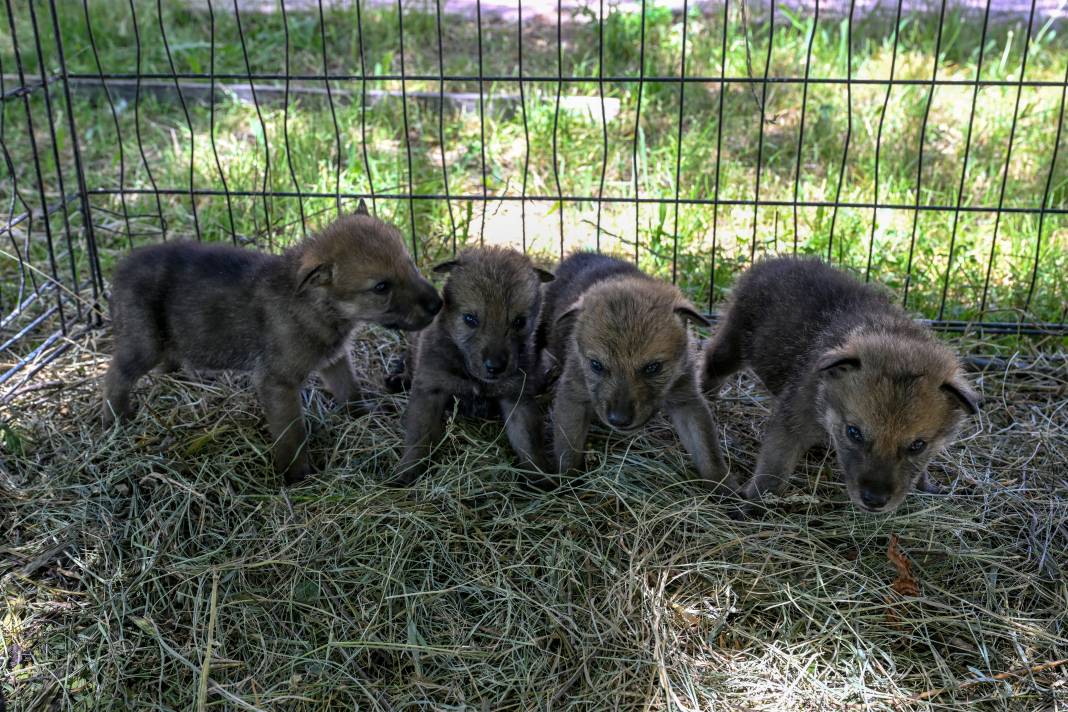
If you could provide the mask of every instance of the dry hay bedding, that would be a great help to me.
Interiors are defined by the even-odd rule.
[[[1033,371],[987,371],[978,378],[987,400],[983,417],[934,466],[939,479],[956,482],[952,497],[913,495],[894,516],[865,516],[847,504],[827,453],[811,454],[804,465],[808,486],[790,488],[780,508],[751,521],[735,522],[695,484],[665,420],[630,442],[597,431],[591,441],[593,474],[554,493],[534,494],[521,487],[498,422],[451,422],[434,471],[409,492],[380,485],[397,460],[401,432],[394,412],[354,419],[314,390],[308,401],[313,452],[324,473],[304,486],[281,492],[272,476],[258,407],[245,377],[152,376],[139,387],[140,416],[126,432],[103,433],[95,419],[99,378],[107,362],[107,335],[95,334],[72,349],[4,407],[0,635],[5,658],[2,692],[13,709],[192,709],[204,704],[220,709],[808,709],[950,707],[979,701],[994,709],[1053,709],[1068,704],[1066,667],[1038,665],[1068,658],[1068,492],[1068,403],[1062,356]],[[744,376],[730,385],[716,406],[731,466],[748,474],[769,404],[763,391]],[[399,345],[377,333],[355,346],[370,383],[380,382],[383,366]],[[919,584],[919,596],[899,594],[886,543],[895,533]]]

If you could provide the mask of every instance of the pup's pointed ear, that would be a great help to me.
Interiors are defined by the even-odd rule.
[[[861,360],[850,352],[838,349],[829,352],[819,359],[816,366],[818,371],[825,375],[832,377],[838,377],[861,368]]]
[[[674,309],[675,314],[685,321],[689,321],[698,326],[710,327],[712,323],[689,304],[682,304]]]
[[[574,303],[566,310],[555,319],[555,324],[558,328],[577,318],[582,310],[582,304],[580,299]]]
[[[333,279],[333,265],[326,263],[309,263],[300,267],[297,273],[298,279],[297,294],[305,292],[310,288],[329,285]]]
[[[555,275],[547,270],[538,267],[534,267],[534,271],[539,278],[540,282],[545,283],[551,282],[555,279]]]
[[[361,198],[358,203],[355,213],[357,215],[369,215],[369,213],[365,200]]]
[[[435,273],[440,274],[448,273],[456,267],[460,266],[461,262],[457,259],[444,262],[437,265],[431,270]]]
[[[971,386],[963,377],[958,375],[950,379],[941,386],[941,390],[948,394],[956,405],[957,405],[970,415],[978,415],[979,409],[980,397]]]

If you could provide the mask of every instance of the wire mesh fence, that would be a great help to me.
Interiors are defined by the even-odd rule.
[[[1068,77],[1068,47],[1059,8],[1050,2],[952,4],[821,2],[605,3],[360,0],[49,2],[5,0],[0,39],[2,253],[2,386],[27,378],[42,355],[94,323],[113,263],[136,245],[167,239],[223,240],[277,251],[365,197],[380,216],[404,227],[417,260],[425,266],[467,244],[509,244],[549,261],[578,248],[623,253],[714,312],[736,274],[764,253],[816,254],[894,289],[905,306],[942,329],[1065,334],[1068,296],[1068,170],[1060,153]]]

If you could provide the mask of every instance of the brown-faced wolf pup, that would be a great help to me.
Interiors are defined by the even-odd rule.
[[[554,466],[564,474],[581,465],[590,422],[594,416],[621,434],[636,433],[660,408],[665,410],[702,479],[715,488],[733,492],[736,483],[729,477],[719,447],[715,420],[699,386],[686,322],[707,325],[707,321],[686,301],[676,287],[647,276],[630,263],[612,257],[590,253],[576,253],[563,261],[556,272],[558,278],[548,287],[538,342],[561,370],[552,405]]]
[[[305,435],[299,390],[311,372],[317,369],[331,395],[339,402],[358,402],[361,398],[349,354],[349,336],[361,320],[408,331],[427,326],[443,305],[439,295],[414,266],[398,230],[369,215],[362,200],[355,214],[345,216],[278,256],[230,246],[189,243],[168,243],[135,250],[116,267],[110,302],[114,336],[114,355],[104,380],[104,424],[131,414],[130,392],[137,380],[155,366],[251,370],[273,435],[274,468],[291,484],[311,472],[304,448]]]
[[[409,366],[413,375],[408,407],[404,417],[405,437],[404,451],[394,484],[409,485],[425,472],[429,450],[441,437],[445,412],[454,397],[498,402],[510,445],[526,464],[543,471],[547,470],[542,447],[542,414],[534,400],[533,338],[542,300],[541,283],[553,280],[553,274],[535,267],[525,255],[512,249],[494,248],[468,249],[455,260],[438,265],[433,271],[450,274],[443,289],[444,308],[429,328],[419,334]],[[551,483],[536,477],[531,482],[543,487]]]
[[[924,491],[939,491],[926,477],[926,463],[952,439],[964,414],[976,414],[978,398],[963,376],[958,358],[926,329],[913,321],[881,291],[814,259],[776,258],[757,263],[735,285],[723,324],[718,330],[706,354],[705,382],[713,392],[728,375],[748,365],[777,399],[752,478],[744,488],[745,497],[755,500],[784,486],[805,450],[829,437],[843,469],[849,498],[866,512],[894,511],[914,486]]]

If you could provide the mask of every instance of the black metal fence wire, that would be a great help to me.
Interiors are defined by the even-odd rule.
[[[555,73],[531,66],[528,29],[534,22],[518,0],[515,16],[515,72],[486,72],[482,4],[474,0],[473,13],[444,13],[441,0],[419,10],[433,12],[436,72],[406,71],[405,23],[412,10],[395,0],[397,71],[368,65],[366,26],[369,11],[382,12],[383,4],[355,0],[354,48],[359,72],[332,72],[327,40],[328,14],[335,6],[303,0],[278,1],[283,37],[284,72],[254,71],[247,17],[257,12],[248,2],[188,4],[208,18],[202,36],[209,46],[210,65],[197,71],[177,66],[162,2],[128,1],[134,71],[108,66],[97,44],[114,29],[94,26],[89,0],[83,0],[80,17],[66,3],[5,0],[4,42],[0,47],[0,146],[6,171],[0,182],[3,213],[0,235],[4,257],[0,333],[0,388],[16,389],[73,336],[97,323],[112,257],[140,243],[178,236],[248,242],[272,250],[279,235],[305,234],[319,214],[310,204],[322,198],[340,212],[348,201],[365,197],[379,212],[383,203],[405,205],[412,252],[419,260],[430,247],[419,235],[416,203],[440,203],[447,208],[446,250],[486,238],[487,211],[519,202],[519,230],[505,240],[528,251],[529,206],[549,204],[539,219],[556,218],[559,255],[565,254],[573,208],[595,207],[595,248],[602,249],[602,210],[633,205],[633,231],[623,243],[639,263],[648,247],[649,224],[643,225],[643,208],[670,208],[675,228],[660,245],[673,281],[680,279],[680,208],[710,211],[710,228],[700,248],[708,310],[714,313],[724,261],[724,216],[739,211],[752,211],[748,253],[730,263],[733,271],[767,251],[799,251],[799,213],[806,210],[831,211],[821,254],[834,260],[840,211],[868,213],[867,250],[858,272],[872,280],[878,223],[888,214],[907,214],[911,223],[900,298],[907,308],[916,277],[915,252],[923,214],[952,216],[937,305],[924,314],[937,329],[1019,334],[1067,334],[1065,306],[1051,318],[1033,319],[1032,304],[1041,272],[1065,263],[1043,241],[1066,217],[1064,168],[1058,166],[1068,82],[1068,56],[1062,81],[1028,79],[1027,63],[1036,31],[1037,0],[1030,1],[1019,70],[1014,79],[984,76],[992,0],[970,22],[982,22],[976,68],[972,79],[939,77],[940,60],[932,62],[930,77],[898,77],[900,27],[912,8],[898,0],[886,22],[894,22],[887,77],[854,77],[854,0],[836,7],[844,21],[845,77],[812,74],[814,30],[830,11],[819,3],[777,8],[775,0],[756,9],[736,0],[699,8],[722,25],[720,37],[700,36],[719,45],[719,75],[687,72],[687,53],[696,40],[688,34],[695,11],[686,0],[674,15],[682,32],[677,75],[647,74],[647,0],[636,10],[639,26],[636,72],[612,75],[605,72],[605,9],[603,0],[587,9],[597,21],[597,65],[594,73],[565,72],[565,5],[555,4]],[[1028,204],[1006,204],[1022,95],[1025,90],[1059,90],[1058,110],[1044,126],[1051,136],[1048,163],[1031,168],[1046,173],[1042,192]],[[935,90],[956,87],[971,91],[958,186],[951,201],[924,192]],[[998,87],[1014,90],[1014,106],[994,203],[972,204],[966,198],[981,89]],[[919,133],[912,202],[887,202],[880,194],[880,167],[898,146],[884,147],[884,123],[893,93],[911,87],[926,94]],[[814,87],[845,87],[846,129],[838,165],[826,167],[834,187],[831,200],[802,195],[803,150],[814,134],[808,99]],[[561,161],[568,139],[560,125],[566,88],[597,86],[591,112],[602,128],[599,176],[585,193],[565,192]],[[760,111],[751,197],[726,189],[720,158],[724,145],[724,100],[733,85],[752,93]],[[652,193],[640,178],[643,99],[653,88],[677,92],[672,189]],[[946,318],[962,215],[994,216],[978,310],[967,319]],[[224,165],[235,157],[220,152],[216,108],[226,95],[251,102],[262,147],[262,179],[252,187],[231,186]],[[795,162],[787,196],[769,197],[764,183],[769,92],[780,86],[801,86]],[[487,122],[495,85],[517,85],[522,141],[514,190],[491,190]],[[322,146],[322,158],[331,160],[329,187],[303,185],[294,168],[290,111],[312,94],[326,100],[333,146]],[[1027,285],[1022,303],[991,311],[991,284],[1005,215],[1034,217],[1033,258],[1020,280]],[[682,194],[688,87],[706,86],[714,90],[715,162],[705,167],[708,193]],[[841,199],[856,131],[852,93],[866,86],[883,91],[874,144],[873,189],[870,200]],[[394,121],[399,122],[404,180],[398,185],[376,186],[371,157],[380,149],[368,135],[368,109],[395,93],[373,88],[400,85]],[[610,145],[605,88],[637,87],[626,194],[606,194]],[[445,110],[447,100],[475,104],[478,124],[478,181],[474,190],[452,190],[445,126],[458,118]],[[185,184],[160,184],[159,150],[144,130],[167,93],[181,109],[169,140],[188,146]],[[435,99],[440,188],[415,180],[411,103]],[[801,76],[772,74],[776,22],[791,10],[812,19]],[[545,88],[552,99],[551,180],[532,188],[531,98]],[[90,98],[115,134],[113,157],[108,169],[86,176],[85,144],[103,139],[78,124],[85,110],[72,96]],[[321,50],[320,72],[291,71],[291,16],[317,18]],[[727,60],[732,15],[744,22],[746,63],[752,63],[748,26],[766,33],[762,71],[731,76]],[[442,27],[474,22],[476,71],[449,71]],[[218,14],[233,14],[244,72],[216,72]],[[210,160],[216,179],[198,182],[196,133],[190,106],[208,105]],[[758,211],[774,209],[777,232],[780,207],[792,221],[793,242],[766,248]],[[144,69],[146,13],[154,14],[167,70]],[[342,98],[359,106],[358,150],[344,150],[338,110]],[[199,212],[205,201],[223,199],[226,219],[209,229]],[[263,107],[281,100],[283,136],[269,136]],[[270,143],[281,141],[290,187],[277,184]],[[940,2],[934,56],[940,58],[945,38],[947,1]],[[237,206],[242,200],[260,203],[253,230]],[[296,202],[296,219],[288,222],[277,215],[277,199]],[[72,72],[67,58],[74,52],[91,71]],[[134,137],[121,116],[132,104]],[[454,86],[478,87],[474,95],[448,92]],[[366,188],[354,188],[349,172],[358,172]]]

